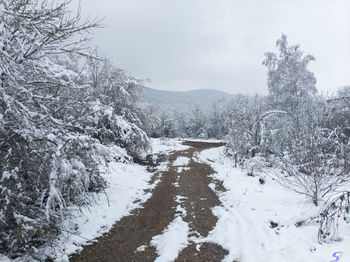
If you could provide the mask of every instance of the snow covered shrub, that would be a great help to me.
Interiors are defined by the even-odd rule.
[[[256,173],[264,172],[267,166],[267,163],[265,158],[261,156],[255,156],[254,158],[250,158],[245,160],[242,164],[243,168],[247,171],[247,174],[251,174],[248,176],[255,176]]]
[[[0,166],[2,172],[0,188],[0,236],[1,242],[0,251],[15,256],[23,252],[32,252],[31,248],[47,242],[52,236],[59,232],[60,222],[67,214],[67,207],[88,204],[90,199],[87,194],[91,192],[97,192],[105,187],[105,183],[99,175],[97,167],[99,163],[93,145],[96,141],[88,138],[73,136],[67,136],[65,141],[53,134],[36,141],[27,141],[22,137],[16,134],[7,134],[1,133],[1,139],[4,134],[7,140],[2,139],[0,155],[2,160]]]
[[[109,107],[113,110],[112,113],[119,115],[126,119],[128,121],[147,131],[151,129],[156,123],[157,119],[137,106],[137,102],[144,91],[146,85],[145,81],[132,76],[122,69],[118,68],[106,58],[97,58],[92,57],[87,59],[86,63],[87,63],[86,73],[93,96],[99,100],[102,105]]]
[[[103,144],[113,143],[121,147],[126,149],[129,154],[134,157],[141,157],[144,153],[149,151],[150,147],[149,139],[145,132],[136,125],[132,124],[127,121],[122,117],[115,114],[108,115],[104,115],[99,121],[96,131],[96,136]]]
[[[346,191],[339,194],[332,198],[325,204],[321,210],[320,215],[320,225],[318,237],[320,243],[324,242],[334,237],[337,231],[339,223],[339,220],[343,220],[347,223],[350,223],[350,191]]]
[[[187,136],[190,137],[206,138],[207,136],[206,126],[205,126],[207,122],[207,116],[205,112],[201,110],[198,106],[194,106],[187,109],[191,111],[189,111],[189,117],[187,125]]]
[[[272,153],[276,153],[274,150],[277,136],[281,131],[279,123],[284,116],[286,112],[279,110],[269,110],[265,111],[265,101],[256,96],[253,101],[248,98],[240,98],[236,107],[229,115],[227,122],[227,124],[229,131],[227,138],[229,142],[228,146],[242,159],[256,156],[257,154],[261,154],[265,156]]]
[[[281,185],[298,193],[303,194],[310,198],[317,207],[322,199],[329,194],[334,192],[349,181],[349,159],[348,150],[344,151],[344,146],[339,139],[335,132],[331,132],[327,130],[321,130],[312,134],[307,134],[304,139],[298,141],[295,145],[294,149],[287,155],[281,158],[279,167],[284,173],[284,175],[276,175],[277,180]]]
[[[0,106],[1,123],[0,134],[0,203],[0,251],[15,256],[24,251],[30,252],[31,248],[45,242],[58,231],[60,219],[64,217],[64,208],[71,204],[85,204],[84,192],[99,189],[105,185],[98,175],[95,162],[82,153],[85,143],[77,141],[68,135],[67,128],[71,124],[64,114],[72,105],[78,104],[79,100],[75,100],[76,96],[69,95],[77,91],[77,84],[73,80],[79,75],[55,62],[54,55],[83,51],[77,44],[82,43],[75,35],[96,26],[96,23],[81,22],[79,16],[68,17],[66,9],[69,1],[58,2],[52,1],[18,0],[2,0],[0,14]]]
[[[61,221],[68,216],[70,208],[89,204],[92,192],[99,192],[106,187],[105,181],[100,177],[98,166],[104,159],[126,161],[130,160],[119,146],[125,147],[131,155],[141,155],[148,147],[148,138],[137,122],[136,114],[131,115],[133,106],[141,88],[137,80],[129,76],[123,71],[110,67],[101,72],[96,83],[104,77],[103,85],[95,85],[80,56],[93,57],[83,53],[87,49],[84,32],[97,26],[97,22],[82,22],[79,15],[70,16],[68,9],[69,0],[56,1],[20,0],[0,0],[0,184],[0,252],[15,257],[24,252],[35,252],[36,247],[46,243],[62,230]],[[126,120],[126,111],[130,113],[133,124]],[[112,150],[107,150],[101,143],[107,144]],[[96,62],[102,60],[94,58]]]
[[[228,128],[228,134],[227,138],[228,142],[228,147],[232,149],[234,155],[238,154],[239,158],[243,158],[247,157],[252,156],[254,150],[255,144],[254,138],[255,130],[254,130],[256,115],[261,112],[260,106],[253,106],[260,102],[256,99],[251,102],[250,98],[241,96],[237,99],[235,108],[229,113],[228,118],[226,124]],[[258,110],[258,112],[255,111]]]
[[[328,134],[328,138],[333,140],[328,149],[333,149],[334,157],[341,161],[341,165],[344,170],[342,177],[347,180],[345,185],[340,188],[333,188],[330,193],[331,197],[324,204],[320,212],[320,218],[319,241],[320,243],[335,239],[338,229],[338,225],[343,222],[350,223],[350,214],[349,216],[350,204],[349,199],[350,193],[348,189],[350,177],[350,131],[349,133],[350,127],[350,87],[343,87],[338,92],[336,97],[327,100],[325,114],[325,119],[322,124],[329,130],[333,130]]]
[[[152,130],[157,121],[157,119],[138,107],[136,103],[143,91],[145,82],[127,74],[124,70],[118,69],[109,61],[105,59],[89,59],[87,70],[88,82],[94,97],[100,102],[91,106],[90,110],[94,115],[88,124],[91,126],[89,133],[100,140],[103,143],[113,143],[127,149],[127,152],[134,157],[140,157],[149,150],[150,144],[146,132]]]

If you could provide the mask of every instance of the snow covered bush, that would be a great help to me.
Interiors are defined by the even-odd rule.
[[[142,158],[144,153],[150,150],[150,144],[149,139],[145,132],[136,125],[131,123],[127,121],[122,117],[115,114],[106,115],[99,120],[96,131],[96,136],[103,144],[113,143],[123,148],[126,148],[129,155],[138,158]]]
[[[30,252],[32,246],[37,246],[46,242],[59,231],[60,221],[67,215],[68,207],[72,205],[79,206],[89,203],[88,192],[97,192],[105,187],[105,183],[99,175],[97,167],[99,163],[97,154],[93,146],[97,141],[91,138],[78,136],[74,134],[67,135],[64,140],[58,136],[51,134],[41,140],[31,141],[25,141],[21,136],[6,134],[6,138],[1,137],[1,163],[0,167],[2,172],[0,188],[0,210],[1,214],[0,221],[0,237],[1,241],[0,252],[9,252],[14,256],[18,255],[22,252]]]
[[[309,63],[315,60],[314,56],[304,55],[298,45],[288,45],[287,36],[283,35],[276,43],[280,53],[266,53],[263,63],[268,69],[268,84],[269,95],[265,98],[257,98],[241,97],[231,111],[227,124],[229,131],[228,139],[229,143],[227,152],[237,161],[237,157],[241,158],[241,163],[250,175],[253,171],[264,172],[270,175],[285,188],[305,196],[317,206],[323,207],[320,213],[320,241],[324,241],[335,231],[338,219],[343,216],[347,222],[349,218],[348,191],[350,176],[350,169],[349,88],[344,88],[339,91],[336,97],[328,100],[317,94],[315,75],[308,68]],[[328,197],[332,198],[325,203]]]
[[[227,137],[229,142],[228,146],[233,152],[233,154],[238,154],[240,158],[248,157],[254,155],[254,150],[256,143],[255,138],[256,130],[254,130],[256,125],[256,115],[259,114],[262,109],[259,106],[255,107],[257,100],[251,101],[251,99],[247,97],[241,97],[237,102],[236,107],[230,112],[226,123],[228,127],[229,132]]]
[[[229,143],[228,147],[241,159],[257,156],[257,154],[262,154],[265,156],[272,153],[276,153],[275,148],[276,138],[283,129],[280,127],[279,123],[283,118],[286,112],[279,110],[266,110],[265,100],[256,96],[252,99],[245,97],[240,98],[237,102],[236,108],[230,113],[227,122],[229,133],[227,137]]]
[[[149,150],[149,140],[147,134],[157,123],[157,119],[141,109],[137,107],[136,102],[142,93],[145,85],[144,81],[138,79],[127,74],[124,70],[118,69],[107,59],[88,59],[86,73],[93,98],[99,102],[91,106],[90,110],[94,115],[87,124],[93,128],[89,128],[89,134],[100,140],[101,143],[113,143],[127,149],[128,153],[134,157],[140,157]]]
[[[330,239],[335,238],[340,220],[342,220],[346,223],[350,223],[350,191],[345,191],[340,193],[339,193],[334,197],[329,200],[322,208],[320,214],[320,227],[318,236],[319,238],[319,242],[321,243],[325,242]]]
[[[289,155],[282,158],[279,167],[283,174],[274,176],[280,184],[287,188],[310,198],[317,207],[321,200],[333,193],[345,184],[349,182],[349,158],[338,152],[339,148],[336,139],[330,134],[326,136],[317,132],[314,134],[308,134],[307,138],[303,139]]]
[[[99,174],[99,165],[105,161],[132,161],[120,147],[124,147],[130,155],[140,157],[149,147],[148,137],[143,130],[146,116],[140,113],[134,105],[142,89],[142,82],[109,64],[96,74],[96,84],[89,71],[90,67],[86,61],[101,61],[104,60],[87,53],[86,32],[99,25],[96,21],[81,21],[79,13],[71,16],[68,7],[70,0],[56,1],[52,0],[0,0],[0,178],[0,252],[15,258],[24,252],[35,252],[37,247],[49,241],[62,230],[61,221],[68,216],[70,208],[89,204],[92,192],[99,192],[105,188],[106,184]],[[100,150],[106,146],[114,150]]]

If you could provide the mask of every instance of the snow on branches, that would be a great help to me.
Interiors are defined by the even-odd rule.
[[[61,229],[61,221],[69,215],[69,208],[89,204],[91,193],[103,190],[106,184],[99,174],[99,164],[108,160],[133,161],[126,151],[134,157],[141,157],[149,148],[148,138],[141,123],[147,122],[147,114],[140,115],[135,103],[144,86],[143,82],[102,59],[88,53],[87,31],[99,26],[98,21],[83,21],[79,14],[71,15],[68,9],[69,0],[58,1],[54,0],[2,0],[0,12],[0,179],[0,252],[15,258],[23,252],[35,252],[36,247],[49,242]],[[93,64],[99,61],[108,65],[99,68],[95,75],[91,74]],[[101,153],[101,147],[107,147],[102,151],[108,154]]]
[[[317,94],[315,75],[308,68],[308,64],[316,59],[312,56],[304,54],[298,45],[288,45],[287,36],[283,35],[276,43],[279,52],[277,54],[270,52],[266,53],[263,63],[268,69],[268,87],[269,93],[266,98],[256,98],[242,97],[230,114],[228,122],[229,136],[229,151],[235,155],[235,160],[239,156],[242,164],[246,159],[244,166],[257,169],[270,175],[283,187],[303,195],[317,206],[321,206],[320,219],[320,242],[324,241],[333,234],[337,227],[338,218],[343,216],[348,223],[349,206],[348,201],[348,188],[350,184],[350,133],[349,102],[347,98],[349,94],[349,88],[345,87],[339,91],[337,97],[331,99],[327,99]]]

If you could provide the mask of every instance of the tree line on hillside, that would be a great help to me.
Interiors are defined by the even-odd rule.
[[[220,99],[208,106],[208,108],[203,108],[197,105],[186,105],[167,107],[158,104],[142,103],[142,106],[149,114],[158,118],[158,122],[154,122],[154,127],[148,132],[151,137],[180,138],[200,138],[204,139],[213,138],[218,138],[223,139],[228,134],[228,130],[226,124],[227,117],[235,101]]]
[[[118,68],[108,60],[91,51],[86,37],[91,30],[99,26],[99,20],[83,21],[78,13],[73,15],[69,10],[70,0],[57,1],[53,0],[0,0],[0,207],[0,252],[14,258],[24,253],[30,253],[35,257],[38,247],[48,243],[64,229],[61,222],[70,215],[69,209],[91,204],[93,192],[103,192],[106,183],[99,173],[99,164],[113,160],[131,162],[133,158],[142,157],[150,148],[149,140],[146,131],[152,127],[153,119],[138,108],[136,102],[144,89],[145,82]]]

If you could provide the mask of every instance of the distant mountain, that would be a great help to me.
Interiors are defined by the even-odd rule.
[[[156,104],[162,107],[171,107],[192,106],[196,105],[201,108],[205,108],[209,106],[214,102],[221,99],[227,101],[232,99],[236,96],[222,91],[217,90],[205,89],[201,89],[189,91],[170,91],[147,88],[144,94],[141,98],[141,103],[144,104],[152,103],[150,104]]]

